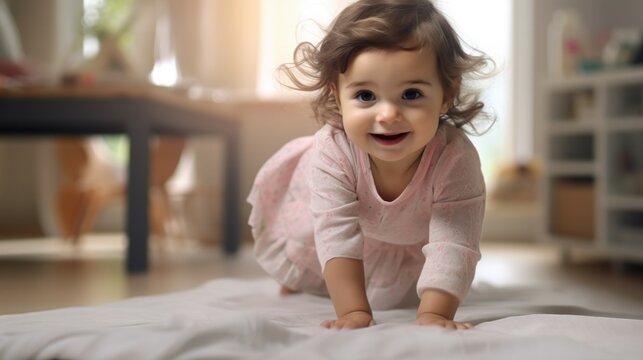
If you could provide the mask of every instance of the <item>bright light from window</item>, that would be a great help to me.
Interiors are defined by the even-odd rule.
[[[284,63],[291,63],[293,52],[298,43],[306,41],[316,44],[323,38],[325,27],[329,25],[333,18],[349,1],[345,0],[261,0],[261,31],[258,79],[256,91],[261,98],[289,95],[290,91],[277,81],[276,72],[277,67]]]
[[[485,1],[471,0],[436,0],[436,6],[443,12],[465,43],[485,53],[495,61],[497,74],[488,80],[478,85],[484,90],[482,99],[487,107],[498,119],[489,132],[481,136],[472,136],[471,139],[480,154],[484,176],[488,187],[492,187],[498,172],[502,166],[513,159],[513,151],[511,141],[512,118],[510,112],[510,105],[513,101],[511,89],[512,70],[510,64],[511,55],[510,50],[512,27],[511,21],[512,11],[512,5],[511,0],[489,0]]]
[[[155,63],[152,71],[149,76],[149,79],[153,84],[161,86],[172,86],[177,84],[180,77],[180,73],[177,65],[173,39],[171,28],[171,24],[168,0],[161,0],[159,3],[159,11],[156,24],[155,43]]]
[[[170,56],[172,57],[166,58],[158,59],[155,63],[152,71],[149,76],[149,80],[154,84],[160,86],[172,86],[177,84],[179,77],[177,65],[175,56]]]
[[[97,55],[100,49],[100,44],[98,40],[95,36],[91,36],[89,35],[84,37],[83,44],[83,57],[86,58],[91,58]]]
[[[83,25],[85,29],[95,26],[99,20],[100,14],[100,8],[103,6],[104,0],[83,0]],[[100,46],[99,42],[96,36],[92,34],[86,34],[83,39],[83,47],[82,51],[85,58],[92,58],[99,52]]]

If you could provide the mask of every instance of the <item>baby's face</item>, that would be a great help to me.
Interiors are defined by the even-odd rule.
[[[439,121],[439,114],[447,110],[438,72],[435,53],[429,49],[411,51],[374,49],[363,51],[354,58],[349,65],[347,71],[339,75],[337,91],[338,104],[342,115],[344,129],[349,139],[368,154],[374,162],[413,162],[420,156],[425,145],[435,136]]]

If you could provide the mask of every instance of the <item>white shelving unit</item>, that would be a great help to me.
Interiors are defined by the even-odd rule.
[[[545,152],[543,167],[543,186],[544,202],[541,229],[543,238],[557,242],[567,250],[581,249],[620,259],[643,260],[643,68],[639,67],[564,78],[547,81],[544,88],[543,148]]]

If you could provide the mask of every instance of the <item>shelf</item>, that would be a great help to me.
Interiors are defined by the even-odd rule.
[[[591,132],[582,134],[556,135],[549,136],[548,146],[549,148],[549,158],[555,162],[587,162],[595,159],[595,135]]]
[[[640,243],[636,244],[610,244],[608,250],[610,254],[614,257],[639,261],[643,261],[643,252],[641,252],[641,244]]]
[[[588,74],[581,74],[553,79],[547,79],[547,87],[552,91],[559,90],[571,90],[581,88],[593,87],[600,84],[619,84],[638,83],[643,82],[643,67],[632,67],[628,68],[609,70]]]
[[[609,117],[639,117],[643,116],[643,82],[636,82],[632,83],[627,83],[611,84],[606,88],[605,99],[605,114]]]
[[[586,134],[590,134],[594,132],[596,121],[592,120],[579,120],[570,119],[566,120],[562,120],[549,123],[549,132],[553,135],[567,135]]]
[[[572,89],[560,89],[552,92],[548,95],[550,106],[547,115],[552,121],[547,122],[552,124],[557,123],[563,123],[582,122],[589,121],[596,118],[597,114],[596,101],[598,95],[595,89],[588,87],[580,87]]]
[[[633,257],[643,260],[643,66],[634,68],[620,69],[547,80],[545,86],[542,134],[543,139],[542,146],[546,150],[543,171],[546,178],[544,184],[544,203],[546,207],[542,221],[543,231],[549,239],[566,248],[595,251],[606,256],[618,258]]]
[[[639,227],[627,226],[621,226],[618,230],[614,232],[614,239],[612,239],[615,244],[624,245],[635,246],[639,246],[643,245],[643,228]]]
[[[632,121],[623,120],[616,123],[620,125],[619,131],[613,129],[609,134],[606,145],[607,155],[607,182],[609,193],[605,195],[620,195],[620,197],[627,199],[635,199],[639,196],[643,195],[643,120],[641,125],[636,124]]]
[[[639,210],[643,211],[643,195],[626,196],[624,195],[610,195],[607,199],[607,205],[610,210]]]
[[[632,209],[616,210],[610,211],[608,215],[608,242],[613,245],[625,245],[630,246],[634,245],[643,247],[643,208]]]
[[[593,161],[552,161],[550,165],[550,175],[555,176],[594,176],[595,172],[595,166]]]
[[[629,117],[625,117],[611,118],[607,120],[607,127],[608,131],[618,132],[635,131],[643,131],[643,116],[633,116]]]

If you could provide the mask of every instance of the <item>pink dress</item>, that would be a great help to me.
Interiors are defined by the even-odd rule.
[[[382,200],[376,190],[367,154],[350,142],[343,131],[326,125],[313,136],[295,139],[284,146],[263,165],[256,178],[247,202],[253,206],[249,221],[255,241],[255,252],[258,263],[281,284],[295,290],[321,295],[328,295],[322,275],[325,262],[335,257],[363,259],[368,297],[373,309],[386,309],[416,304],[424,289],[433,288],[449,292],[462,300],[469,290],[480,255],[479,245],[485,202],[485,187],[476,150],[464,133],[449,124],[439,126],[436,136],[427,144],[418,167],[410,183],[398,198],[390,202]]]

